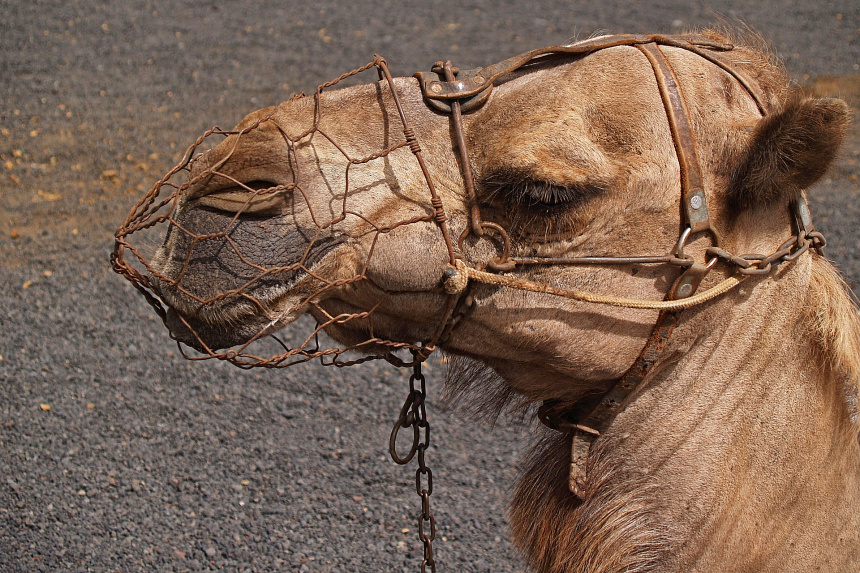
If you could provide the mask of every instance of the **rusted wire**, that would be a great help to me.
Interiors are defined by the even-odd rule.
[[[319,86],[313,96],[313,120],[297,136],[290,136],[278,124],[274,115],[263,116],[241,129],[228,131],[215,127],[205,132],[186,150],[178,164],[166,173],[135,205],[115,234],[115,248],[111,257],[114,270],[130,281],[142,294],[167,327],[170,305],[157,286],[164,285],[195,303],[200,312],[226,302],[249,302],[267,320],[274,322],[281,316],[313,311],[318,322],[307,327],[305,333],[297,335],[293,326],[290,342],[274,337],[264,328],[243,343],[227,349],[212,349],[186,316],[175,316],[193,336],[195,349],[191,350],[179,343],[182,355],[192,360],[220,359],[244,368],[257,367],[276,368],[316,359],[325,365],[346,366],[382,358],[399,366],[411,366],[426,359],[441,335],[456,298],[449,295],[447,305],[441,305],[439,323],[433,339],[408,343],[390,340],[375,335],[374,310],[331,315],[319,303],[327,291],[368,282],[366,271],[374,255],[379,238],[403,226],[432,223],[438,227],[450,262],[455,261],[455,252],[448,232],[446,212],[424,162],[420,143],[414,131],[408,124],[386,61],[377,55],[372,61]],[[321,125],[326,114],[323,93],[343,81],[369,70],[377,70],[380,91],[386,89],[398,112],[403,137],[381,149],[363,150],[361,156],[354,156]],[[302,196],[316,229],[298,261],[278,265],[260,264],[241,247],[233,235],[240,219],[249,214],[253,201],[277,196]],[[426,213],[407,216],[392,222],[376,222],[353,205],[354,191],[350,186],[350,169],[380,161],[404,148],[413,154],[427,183]],[[256,189],[229,175],[224,169],[242,142],[257,130],[271,127],[277,129],[287,148],[288,159],[293,170],[293,182]],[[335,279],[316,273],[310,255],[333,227],[349,216],[362,221],[371,237],[369,250],[356,275]],[[247,200],[221,230],[202,234],[186,227],[178,214],[190,191],[208,179],[220,178],[246,193]],[[315,138],[322,138],[343,157],[344,177],[337,211],[323,214],[312,209],[304,173],[297,149]],[[215,241],[241,264],[248,278],[232,288],[215,294],[200,292],[186,281],[195,257],[202,245]],[[312,280],[317,285],[312,293],[276,315],[252,293],[259,282],[287,275]],[[168,276],[154,263],[156,247],[138,238],[154,228],[165,234],[168,227],[175,233],[181,233],[188,243],[183,263]],[[366,340],[351,345],[323,347],[318,343],[320,335],[328,326],[344,324],[351,321],[361,321],[369,335]],[[213,136],[234,136],[233,148],[216,163],[202,170],[192,169]],[[396,294],[381,290],[383,298]]]

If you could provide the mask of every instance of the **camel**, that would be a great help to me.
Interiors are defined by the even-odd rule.
[[[490,418],[518,406],[555,429],[539,429],[509,509],[514,540],[535,572],[860,571],[860,450],[857,396],[860,377],[860,319],[850,293],[814,238],[805,190],[826,173],[850,120],[844,101],[806,97],[792,89],[778,60],[755,40],[707,31],[694,37],[598,38],[467,73],[439,63],[431,74],[392,79],[379,58],[365,68],[379,70],[381,81],[303,96],[251,113],[216,146],[183,162],[154,188],[174,190],[165,200],[149,194],[118,233],[114,263],[160,310],[174,337],[199,351],[248,366],[249,345],[308,314],[343,348],[394,360],[411,348],[418,364],[436,348],[452,357],[448,392]],[[123,262],[130,233],[160,223],[170,226],[157,253],[137,272]],[[644,359],[651,359],[597,431],[583,422]],[[310,347],[311,337],[274,360],[258,359],[260,366],[281,366],[285,357],[338,356]],[[188,175],[183,184],[168,183],[180,171]]]

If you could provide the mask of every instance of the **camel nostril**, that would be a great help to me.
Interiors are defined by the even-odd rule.
[[[270,181],[255,180],[247,183],[241,183],[227,188],[215,190],[204,194],[195,201],[196,205],[210,208],[229,213],[261,215],[277,213],[282,209],[294,186],[278,184]]]

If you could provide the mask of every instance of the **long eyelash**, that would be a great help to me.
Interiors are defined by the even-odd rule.
[[[576,209],[595,195],[604,191],[604,186],[591,184],[584,186],[563,186],[533,179],[518,174],[503,172],[495,172],[481,178],[482,201],[489,205],[507,205],[506,212],[510,218],[509,223],[511,230],[530,237],[539,242],[548,240],[551,236],[570,231],[577,226]]]
[[[602,191],[602,187],[590,185],[586,187],[563,186],[505,173],[494,173],[482,179],[482,186],[487,196],[487,200],[491,201],[501,195],[508,201],[520,206],[545,210],[549,210],[564,206],[575,206],[597,192]]]
[[[549,208],[553,208],[568,204],[577,199],[581,194],[580,190],[564,187],[533,182],[526,182],[520,190],[512,189],[512,192],[517,194],[519,202],[529,207]]]

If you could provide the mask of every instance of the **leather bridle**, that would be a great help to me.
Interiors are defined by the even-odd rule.
[[[546,47],[521,54],[490,66],[461,72],[449,62],[436,62],[431,73],[415,73],[427,105],[450,116],[469,208],[469,221],[458,242],[461,252],[466,237],[480,237],[490,232],[500,236],[503,256],[486,263],[485,268],[470,267],[454,253],[447,230],[445,211],[424,168],[433,198],[433,204],[452,259],[443,279],[449,298],[446,321],[426,349],[431,351],[437,341],[445,340],[464,314],[462,299],[471,307],[471,297],[463,296],[470,282],[481,282],[569,297],[590,302],[661,310],[649,338],[633,366],[601,396],[572,404],[554,400],[544,401],[537,415],[546,426],[571,433],[570,489],[578,498],[586,498],[588,457],[592,445],[630,401],[659,360],[684,308],[697,305],[729,291],[750,274],[769,274],[775,264],[794,260],[811,247],[820,250],[825,239],[813,229],[802,193],[793,204],[797,233],[770,256],[750,255],[740,258],[720,248],[720,238],[709,217],[705,187],[693,128],[677,77],[660,46],[684,49],[710,61],[734,78],[748,93],[763,116],[769,112],[765,97],[747,77],[720,57],[734,46],[702,37],[679,37],[656,35],[612,35],[565,46]],[[495,82],[514,72],[552,63],[559,63],[619,45],[637,48],[649,61],[659,87],[680,168],[681,231],[675,247],[667,256],[511,257],[510,238],[502,225],[482,219],[464,133],[462,114],[480,107],[488,100]],[[567,291],[499,273],[531,265],[621,265],[656,263],[676,265],[682,270],[663,301],[645,301]],[[719,260],[734,266],[740,277],[731,277],[700,295],[695,294],[703,279]],[[700,263],[683,251],[691,235],[709,233],[712,242],[706,262]],[[414,134],[407,127],[406,136],[415,151],[418,147]]]

